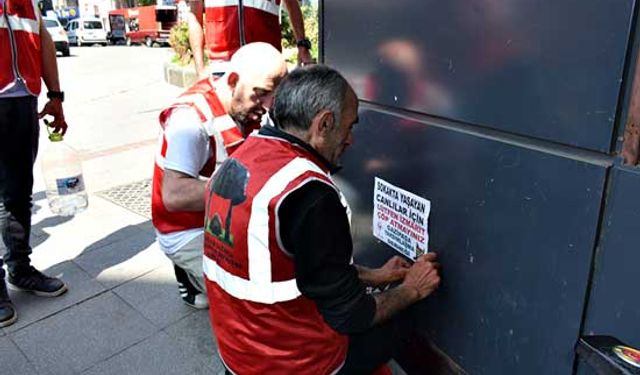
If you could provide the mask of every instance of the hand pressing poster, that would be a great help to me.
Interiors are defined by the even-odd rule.
[[[373,235],[405,256],[413,260],[428,251],[428,221],[430,210],[430,201],[393,185],[375,176],[374,187]]]

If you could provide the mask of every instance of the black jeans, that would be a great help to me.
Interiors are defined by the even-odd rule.
[[[406,350],[404,343],[408,340],[415,328],[415,318],[411,312],[411,308],[398,314],[388,321],[372,327],[366,331],[358,334],[351,334],[349,337],[349,345],[345,363],[338,373],[340,375],[368,375],[387,363],[398,355],[401,351]]]
[[[3,258],[10,272],[20,267],[28,266],[30,262],[29,257],[31,250],[29,243],[31,228],[31,199],[33,184],[33,167],[38,149],[39,127],[37,113],[37,98],[32,96],[11,98],[0,98],[0,230],[4,243],[7,248]],[[5,273],[0,259],[0,280],[4,280]]]

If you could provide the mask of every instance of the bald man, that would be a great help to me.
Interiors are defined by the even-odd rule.
[[[202,268],[204,226],[205,190],[206,178],[242,143],[249,133],[258,128],[262,117],[271,104],[274,89],[287,73],[286,63],[281,54],[269,43],[250,43],[239,49],[230,61],[229,70],[220,78],[208,77],[199,81],[179,97],[174,104],[162,111],[160,115],[161,134],[155,161],[152,192],[152,220],[160,247],[173,262],[180,293],[185,303],[195,308],[204,308],[208,307]]]

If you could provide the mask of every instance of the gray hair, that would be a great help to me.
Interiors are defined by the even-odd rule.
[[[294,128],[301,130],[308,130],[314,117],[323,110],[328,110],[333,113],[335,120],[334,126],[338,126],[342,115],[343,105],[349,85],[345,78],[335,70],[324,65],[313,65],[296,69],[287,75],[277,88],[274,101],[272,115],[275,121],[276,127],[283,129]]]

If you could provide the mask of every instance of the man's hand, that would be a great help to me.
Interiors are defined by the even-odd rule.
[[[316,62],[312,57],[310,52],[311,51],[304,47],[298,47],[298,65],[302,66],[311,64],[315,64]]]
[[[58,99],[50,99],[39,114],[39,119],[42,119],[43,117],[49,115],[54,117],[54,121],[47,125],[54,128],[54,133],[60,133],[63,135],[66,133],[68,126],[65,120],[62,106],[62,102]]]
[[[379,281],[379,285],[388,284],[396,281],[400,281],[404,279],[407,273],[411,266],[411,264],[403,258],[399,256],[395,256],[388,261],[378,270],[380,279]]]
[[[440,266],[436,261],[436,254],[431,252],[418,258],[414,264],[408,269],[401,285],[379,294],[374,295],[376,302],[376,312],[373,320],[373,324],[378,324],[387,320],[402,310],[432,293],[439,285],[440,281],[439,270]],[[392,258],[383,268],[392,262],[397,262]],[[392,268],[397,269],[398,264],[395,264]]]
[[[433,292],[439,286],[440,280],[439,272],[440,264],[436,262],[437,256],[434,252],[430,252],[418,258],[408,271],[401,286],[403,287],[417,291],[417,300],[423,299]]]

